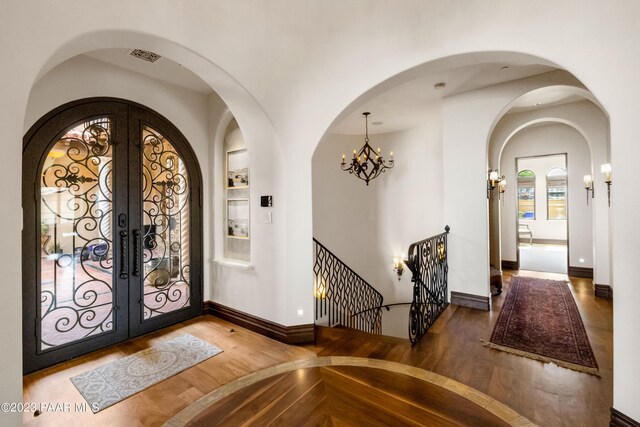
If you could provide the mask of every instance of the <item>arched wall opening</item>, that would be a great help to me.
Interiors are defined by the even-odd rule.
[[[552,121],[537,124],[531,124],[522,128],[513,134],[501,152],[500,173],[505,176],[510,188],[503,194],[500,203],[492,205],[491,222],[495,222],[496,207],[499,212],[498,227],[491,234],[492,249],[494,249],[494,238],[499,237],[501,259],[496,261],[494,251],[491,252],[492,264],[499,268],[504,260],[506,264],[517,263],[520,269],[520,247],[518,243],[518,224],[526,224],[532,232],[531,242],[552,244],[568,247],[568,265],[566,260],[561,265],[534,265],[532,269],[546,269],[550,272],[565,273],[573,271],[571,267],[593,268],[592,213],[583,196],[583,176],[591,170],[592,156],[586,141],[582,134],[572,126]],[[544,165],[544,160],[552,161],[557,155],[567,158],[555,166],[563,167],[566,161],[567,181],[567,214],[564,220],[551,219],[548,215],[548,205],[546,177],[549,167]],[[530,218],[518,218],[517,175],[527,161],[536,167],[531,166],[537,176],[535,182],[535,215]],[[523,249],[532,250],[532,246],[527,246]]]
[[[208,300],[262,317],[284,321],[279,306],[284,299],[274,290],[264,286],[263,282],[278,283],[283,271],[274,267],[282,257],[285,249],[283,244],[285,192],[280,189],[282,169],[275,166],[282,150],[269,119],[257,104],[238,83],[212,63],[186,48],[156,36],[125,32],[101,32],[74,39],[56,52],[43,68],[31,91],[23,125],[28,128],[45,110],[72,100],[94,96],[112,96],[134,101],[156,110],[173,122],[185,135],[192,145],[203,174],[203,197],[202,201],[204,244],[204,301]],[[260,158],[260,162],[251,162],[252,184],[241,197],[248,206],[253,253],[238,262],[225,256],[224,249],[226,236],[224,223],[227,213],[227,193],[224,176],[226,167],[225,137],[231,122],[235,123],[235,141],[241,140],[250,157]],[[152,51],[194,73],[212,91],[203,93],[99,59],[102,52],[121,48],[139,48]],[[274,224],[265,224],[259,206],[260,194],[275,194],[283,219]]]
[[[489,147],[482,136],[487,135],[510,103],[523,94],[554,82],[559,85],[581,88],[581,84],[570,74],[550,66],[548,62],[525,55],[498,53],[479,53],[433,61],[389,79],[364,93],[341,112],[319,142],[312,159],[313,218],[313,235],[383,293],[385,304],[411,301],[410,279],[406,274],[398,281],[390,266],[394,257],[405,256],[410,243],[442,232],[445,224],[451,225],[450,244],[449,291],[454,291],[454,303],[486,309],[490,307],[488,275],[488,218],[477,206],[486,206],[483,198]],[[371,111],[371,122],[383,122],[378,126],[369,126],[371,145],[382,148],[383,154],[393,149],[396,167],[371,182],[369,186],[340,170],[341,155],[351,156],[354,148],[359,150],[364,136],[363,111]],[[504,66],[504,61],[511,61],[513,75],[494,77]],[[434,95],[433,85],[445,80],[448,90]],[[471,236],[485,229],[483,240],[476,242]],[[476,300],[470,301],[455,296],[470,293]],[[412,94],[429,99],[418,104]],[[389,329],[406,331],[406,324]],[[404,314],[395,319],[400,323]]]
[[[516,218],[514,213],[516,184],[515,175],[510,171],[515,167],[511,159],[503,159],[506,148],[514,136],[533,127],[547,127],[538,133],[549,132],[547,139],[524,150],[530,155],[552,154],[565,150],[557,148],[564,145],[559,129],[569,127],[574,130],[574,136],[584,141],[584,147],[568,159],[574,166],[569,169],[569,184],[574,188],[569,195],[570,203],[575,205],[569,212],[569,216],[577,219],[577,223],[569,220],[569,235],[576,239],[576,245],[569,245],[569,274],[581,276],[593,276],[594,284],[611,286],[611,250],[609,216],[609,209],[607,205],[606,190],[600,192],[587,208],[584,193],[583,175],[593,175],[597,188],[604,189],[604,177],[599,173],[601,164],[608,163],[610,158],[608,117],[598,104],[594,103],[591,95],[580,89],[570,89],[573,93],[581,96],[566,103],[533,107],[503,115],[494,127],[489,144],[489,166],[504,168],[511,188],[504,194],[504,202],[490,201],[490,261],[492,265],[513,268],[517,266],[516,229]],[[578,234],[578,230],[584,229],[584,218],[592,218],[590,229]],[[580,151],[589,156],[589,162],[585,163]],[[548,147],[550,141],[557,143],[554,148]],[[581,164],[576,171],[576,162],[581,159]],[[575,206],[576,196],[582,202]],[[566,138],[572,139],[571,135],[564,132]]]

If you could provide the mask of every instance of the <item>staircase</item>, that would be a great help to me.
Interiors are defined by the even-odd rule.
[[[393,306],[410,305],[408,327],[410,342],[415,346],[448,305],[448,283],[447,238],[450,228],[446,225],[445,232],[411,244],[408,251],[408,259],[404,261],[412,273],[413,291],[412,301],[384,305],[382,295],[366,281],[317,240],[313,238],[315,259],[314,270],[315,324],[332,327],[340,325],[360,331],[380,335],[382,331],[382,308],[388,310]]]
[[[328,249],[314,238],[314,247],[315,259],[314,272],[315,276],[314,281],[315,313],[316,323],[322,319],[326,319],[329,326],[341,325],[362,331],[381,335],[382,321],[382,308],[383,296],[364,279],[350,268]]]

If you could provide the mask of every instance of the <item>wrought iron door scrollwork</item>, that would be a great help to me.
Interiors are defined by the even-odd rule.
[[[109,118],[99,118],[76,126],[65,133],[48,152],[42,169],[40,185],[40,211],[42,251],[41,272],[39,287],[40,297],[41,349],[47,349],[113,329],[112,248],[112,173],[111,126]]]
[[[144,320],[188,306],[190,302],[190,275],[189,246],[190,232],[189,227],[190,191],[185,164],[179,154],[171,143],[155,130],[145,126],[143,133],[143,220],[144,229],[142,239],[144,274]]]

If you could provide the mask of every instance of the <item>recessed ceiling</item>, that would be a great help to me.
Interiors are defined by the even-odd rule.
[[[118,66],[168,82],[187,89],[208,95],[213,93],[211,87],[190,70],[171,60],[165,57],[161,57],[156,61],[152,63],[145,61],[130,55],[131,49],[119,48],[111,48],[109,49],[103,49],[85,53],[85,55],[104,62]]]
[[[533,110],[541,108],[546,108],[585,100],[586,98],[582,95],[576,94],[575,88],[566,86],[552,86],[541,88],[527,93],[523,95],[514,102],[507,114],[519,113]]]
[[[362,117],[362,112],[367,111],[371,112],[370,122],[380,121],[384,123],[377,126],[370,126],[370,134],[394,132],[413,128],[424,122],[434,102],[438,102],[444,97],[505,82],[524,78],[554,70],[551,66],[534,64],[526,65],[511,65],[506,68],[504,63],[486,63],[455,68],[445,71],[429,73],[419,78],[397,86],[386,92],[368,101],[332,129],[333,133],[342,134],[359,135],[364,133],[364,121]],[[438,82],[446,82],[446,87],[439,89],[433,88]]]

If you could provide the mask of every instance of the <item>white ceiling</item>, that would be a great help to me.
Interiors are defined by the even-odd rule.
[[[545,107],[550,107],[585,100],[584,96],[575,93],[575,89],[567,86],[551,86],[541,88],[527,93],[523,95],[514,102],[508,113],[519,113]]]
[[[132,56],[128,53],[133,49],[115,48],[97,50],[84,54],[95,59],[112,64],[143,74],[207,95],[213,93],[211,87],[190,70],[167,58],[162,57],[153,63],[148,62]]]
[[[455,67],[426,69],[420,77],[394,87],[367,101],[332,128],[332,133],[355,135],[364,134],[364,123],[362,112],[369,111],[370,134],[401,131],[415,127],[424,122],[434,105],[444,97],[505,82],[524,78],[554,70],[552,66],[511,62],[508,66],[500,62],[491,62]],[[211,87],[190,70],[167,58],[162,57],[153,64],[129,55],[131,49],[113,48],[94,51],[84,54],[95,59],[131,70],[206,95],[214,93]],[[563,104],[584,99],[569,88],[549,87],[530,92],[519,99],[508,113],[521,112],[537,108]],[[435,89],[434,84],[444,82],[446,86],[440,89]]]
[[[434,102],[438,102],[444,97],[509,81],[523,78],[555,70],[551,66],[533,64],[529,65],[511,65],[504,70],[504,63],[486,63],[454,68],[444,71],[430,72],[421,77],[395,87],[368,101],[349,115],[332,129],[332,133],[356,135],[364,134],[364,122],[361,112],[368,111],[372,113],[369,117],[370,124],[376,122],[384,122],[380,125],[370,125],[370,134],[393,132],[412,128],[424,122]],[[434,85],[440,82],[446,83],[446,87],[442,89],[434,89]]]

